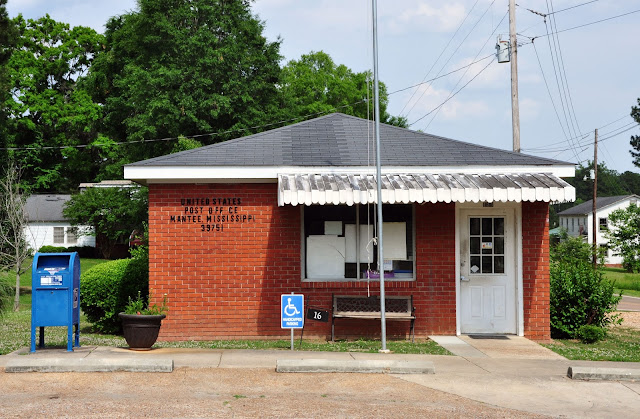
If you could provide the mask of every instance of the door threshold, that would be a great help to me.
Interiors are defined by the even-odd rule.
[[[504,340],[508,340],[510,339],[508,335],[501,335],[481,334],[468,334],[467,336],[472,339],[483,339]]]

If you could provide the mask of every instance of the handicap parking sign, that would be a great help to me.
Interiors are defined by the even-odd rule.
[[[301,329],[304,325],[304,295],[300,294],[281,294],[281,328],[286,329]]]

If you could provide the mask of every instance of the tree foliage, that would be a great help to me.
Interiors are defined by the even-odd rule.
[[[640,207],[632,203],[629,207],[613,211],[609,216],[610,227],[606,234],[609,239],[609,245],[616,254],[623,257],[623,267],[630,272],[640,272]]]
[[[633,162],[635,166],[640,167],[640,135],[634,135],[636,136],[631,136],[630,143],[633,149],[634,150],[629,151],[633,158]],[[631,112],[631,116],[637,124],[640,124],[640,98],[638,98],[637,101],[638,106],[632,106]]]
[[[590,258],[591,246],[580,238],[572,237],[566,237],[551,254],[550,275],[550,319],[552,336],[560,338],[575,337],[582,326],[587,325],[602,327],[622,322],[618,316],[613,314],[621,297],[614,294],[614,284],[605,279],[601,268],[593,269]]]
[[[635,194],[640,195],[640,174],[628,171],[621,174],[614,170],[609,168],[603,163],[598,163],[598,197],[602,197]],[[550,226],[554,227],[558,225],[558,213],[581,203],[591,200],[593,196],[593,183],[590,172],[593,170],[593,162],[589,161],[585,166],[581,164],[576,168],[576,172],[573,178],[566,179],[576,190],[576,201],[573,203],[568,203],[552,205],[550,209]]]
[[[305,54],[298,60],[291,60],[282,70],[280,85],[284,111],[287,117],[293,118],[329,112],[340,112],[366,119],[371,119],[373,114],[373,79],[370,72],[355,73],[343,64],[337,65],[328,54],[322,51]],[[387,113],[388,97],[386,87],[383,82],[379,84],[381,122],[406,127],[407,123],[406,119],[393,117]]]
[[[7,122],[7,113],[4,104],[10,96],[9,69],[7,65],[15,46],[17,35],[17,30],[13,21],[8,16],[6,9],[6,4],[7,0],[0,0],[0,163],[0,167],[7,167],[7,155],[6,151],[1,149],[8,147],[6,142],[7,134],[6,126]]]
[[[24,170],[24,176],[33,186],[35,190],[49,190],[54,187],[59,191],[71,190],[77,187],[78,181],[85,181],[94,177],[90,169],[96,166],[92,162],[92,153],[73,147],[90,144],[95,137],[94,126],[101,116],[100,106],[92,101],[88,93],[79,86],[96,54],[102,49],[103,37],[92,29],[80,26],[71,28],[67,24],[54,21],[47,15],[37,20],[26,20],[20,15],[12,21],[18,30],[17,44],[8,62],[10,81],[10,96],[3,101],[2,107],[8,114],[7,145],[18,148],[13,157]]]
[[[95,100],[105,105],[104,131],[110,138],[133,143],[126,146],[126,157],[132,161],[170,153],[172,144],[164,142],[138,144],[134,142],[144,140],[191,135],[228,130],[242,130],[262,124],[277,112],[276,85],[279,77],[280,41],[268,42],[263,35],[263,24],[251,12],[248,0],[138,0],[138,10],[111,19],[106,26],[107,49],[96,58],[89,81]],[[207,144],[236,136],[236,134],[212,138],[202,137],[202,141]]]
[[[92,187],[81,193],[74,195],[66,205],[63,211],[65,217],[78,227],[79,235],[96,235],[96,240],[105,258],[110,258],[115,246],[126,242],[134,229],[142,229],[143,224],[147,219],[148,193],[146,188],[140,188]],[[87,230],[86,225],[93,228]]]

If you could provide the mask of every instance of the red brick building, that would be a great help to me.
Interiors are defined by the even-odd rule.
[[[367,271],[377,268],[375,163],[371,122],[339,113],[324,117],[230,141],[127,165],[124,177],[149,185],[150,286],[154,296],[168,294],[170,311],[161,331],[161,340],[255,338],[286,338],[290,332],[280,328],[280,294],[303,293],[306,306],[332,312],[332,295],[364,296],[379,295],[380,279],[367,279]],[[381,131],[384,268],[386,296],[412,296],[415,309],[415,333],[418,338],[433,334],[515,334],[543,341],[549,339],[549,276],[548,213],[549,201],[573,201],[576,191],[559,177],[574,176],[573,164],[474,145],[382,124]],[[380,320],[339,319],[335,324],[338,339],[380,335]],[[307,320],[304,336],[330,338],[331,324]],[[387,320],[387,336],[405,338],[409,335],[409,322]]]

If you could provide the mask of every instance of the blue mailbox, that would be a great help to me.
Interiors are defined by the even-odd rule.
[[[35,352],[36,327],[40,327],[39,342],[39,347],[44,348],[44,326],[64,326],[68,327],[67,351],[72,351],[73,343],[73,326],[75,326],[75,346],[79,347],[80,290],[80,260],[77,252],[71,253],[36,253],[33,260],[32,271],[32,302],[31,325],[31,352]]]

